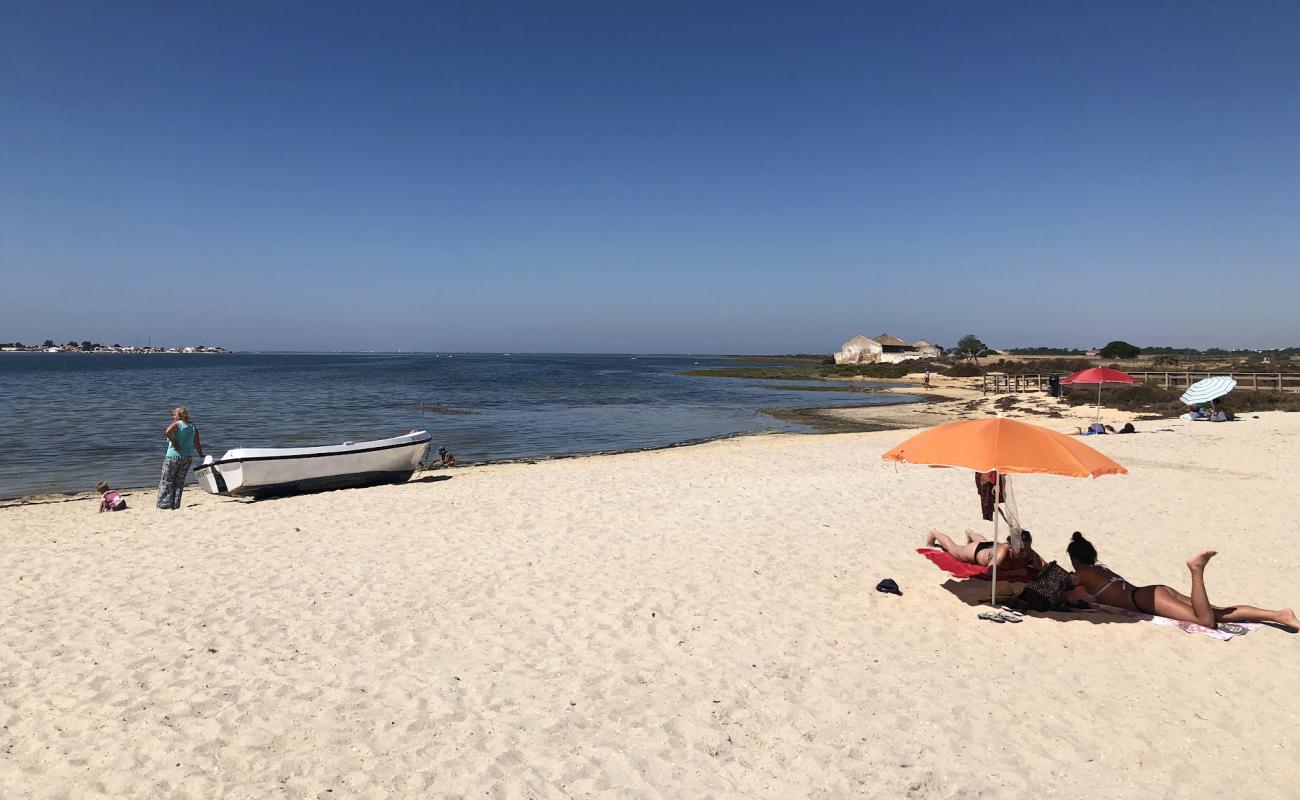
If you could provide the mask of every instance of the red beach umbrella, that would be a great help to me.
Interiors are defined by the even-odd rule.
[[[1096,385],[1098,393],[1097,402],[1097,420],[1100,415],[1101,388],[1113,388],[1132,385],[1138,383],[1137,379],[1122,371],[1103,367],[1094,367],[1077,372],[1061,380],[1062,385]]]

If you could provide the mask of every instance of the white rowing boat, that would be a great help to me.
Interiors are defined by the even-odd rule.
[[[384,440],[298,448],[240,448],[229,450],[219,460],[208,456],[195,472],[199,485],[210,494],[259,498],[408,481],[423,459],[432,437],[425,431],[414,431],[409,434]]]

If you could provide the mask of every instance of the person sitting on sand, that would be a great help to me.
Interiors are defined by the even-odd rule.
[[[440,447],[438,451],[439,459],[439,466],[444,467],[450,467],[455,465],[455,458],[453,454],[448,451],[445,447]]]
[[[1191,574],[1191,595],[1186,595],[1166,585],[1134,586],[1105,565],[1097,563],[1097,549],[1079,532],[1075,532],[1067,549],[1073,565],[1075,588],[1066,595],[1066,600],[1099,603],[1145,614],[1156,615],[1213,628],[1220,622],[1267,622],[1279,625],[1293,632],[1300,631],[1300,621],[1292,609],[1271,610],[1240,604],[1218,607],[1209,603],[1204,581],[1204,568],[1217,551],[1205,551],[1194,556],[1186,562]]]
[[[115,491],[105,482],[100,481],[96,486],[96,491],[101,494],[101,502],[99,506],[99,513],[126,510],[127,504],[125,500],[119,493]]]
[[[926,547],[939,547],[961,562],[987,567],[994,559],[992,542],[968,529],[966,531],[967,543],[961,546],[945,534],[932,528],[926,539]],[[1043,559],[1032,549],[1032,534],[1024,529],[1021,533],[1021,548],[1017,553],[1011,543],[998,543],[996,557],[998,567],[1003,569],[1022,568],[1035,573],[1044,567]]]
[[[1132,434],[1137,432],[1132,422],[1124,424],[1121,429],[1116,432],[1119,434]]]
[[[1211,418],[1200,405],[1190,404],[1188,412],[1180,416],[1179,419],[1185,421],[1203,421]]]

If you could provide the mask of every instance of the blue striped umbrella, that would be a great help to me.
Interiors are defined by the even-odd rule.
[[[1232,391],[1238,383],[1231,376],[1214,376],[1194,383],[1188,389],[1180,398],[1181,402],[1188,405],[1207,402],[1225,395]]]

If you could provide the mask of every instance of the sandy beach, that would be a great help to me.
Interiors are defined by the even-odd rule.
[[[208,497],[191,488],[179,513],[156,511],[149,491],[128,494],[129,512],[99,515],[90,498],[0,507],[0,796],[16,798],[747,797],[1063,797],[1276,798],[1294,796],[1300,773],[1300,637],[1267,627],[1227,642],[1103,614],[1053,615],[1000,626],[975,618],[987,583],[954,581],[914,552],[930,527],[984,530],[969,472],[885,464],[879,455],[910,434],[908,430],[819,436],[751,436],[661,451],[429,472],[408,484],[251,503]],[[1084,530],[1109,565],[1137,583],[1189,584],[1185,558],[1203,548],[1221,551],[1206,573],[1211,601],[1299,606],[1300,416],[1272,413],[1230,424],[1139,422],[1140,435],[1095,437],[1088,442],[1128,467],[1130,475],[1093,481],[1027,476],[1016,485],[1021,514],[1045,557],[1063,560],[1070,531]],[[897,407],[901,415],[986,414],[991,400],[954,396],[951,409]],[[898,580],[902,598],[872,590],[885,576]],[[1030,417],[1060,431],[1077,420]]]

